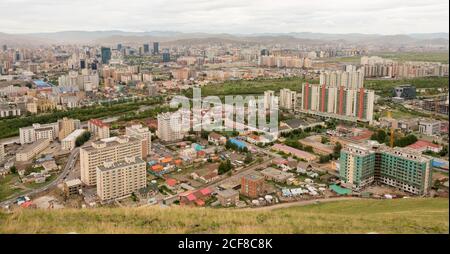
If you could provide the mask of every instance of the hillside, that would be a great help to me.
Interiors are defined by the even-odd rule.
[[[448,199],[399,199],[397,200],[365,200],[343,201],[270,210],[249,210],[182,208],[123,208],[75,210],[20,210],[10,214],[0,213],[0,233],[67,233],[71,232],[84,233],[372,233],[449,233],[449,204]]]

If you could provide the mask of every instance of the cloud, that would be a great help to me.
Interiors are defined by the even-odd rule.
[[[351,0],[336,1],[332,0],[283,0],[279,1],[265,0],[130,0],[98,0],[3,0],[0,3],[0,32],[17,33],[48,32],[67,30],[110,30],[145,31],[163,30],[167,31],[224,33],[302,32],[347,33],[374,33],[385,34],[439,32],[449,31],[449,2],[440,0],[373,0],[369,1]]]

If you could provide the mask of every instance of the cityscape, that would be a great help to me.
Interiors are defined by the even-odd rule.
[[[40,19],[19,29],[11,22],[0,26],[0,233],[354,233],[448,233],[449,155],[449,92],[448,88],[449,52],[448,22],[431,30],[421,25],[417,31],[375,28],[368,23],[368,30],[338,30],[334,22],[326,32],[315,26],[293,29],[292,25],[273,31],[275,21],[267,21],[267,32],[246,22],[235,32],[224,30],[221,16],[211,23],[218,31],[192,29],[181,24],[179,32],[171,22],[164,27],[159,16],[154,21],[160,25],[152,31],[113,27],[77,29],[68,25],[62,29],[68,20],[58,15],[65,22],[39,30]],[[28,18],[18,17],[17,22],[24,22]],[[444,15],[448,19],[448,3]]]

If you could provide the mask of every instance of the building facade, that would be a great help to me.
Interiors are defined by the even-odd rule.
[[[138,125],[133,125],[129,127],[126,127],[125,131],[127,136],[134,137],[140,139],[142,142],[142,158],[144,158],[151,153],[151,133],[148,127],[145,127],[140,124],[136,124]]]
[[[141,140],[132,137],[124,136],[119,136],[100,140],[94,142],[90,145],[80,149],[80,161],[81,181],[87,185],[96,185],[96,179],[97,166],[101,165],[105,162],[116,162],[124,159],[128,157],[142,157],[142,147]]]
[[[371,122],[373,118],[374,103],[375,95],[373,90],[369,90],[362,88],[353,89],[342,86],[330,86],[304,83],[302,86],[302,98],[301,111],[307,113],[328,117],[346,120],[361,121]]]
[[[32,125],[32,126],[20,128],[19,131],[19,137],[21,145],[31,143],[41,139],[45,139],[54,140],[57,136],[59,132],[59,128],[58,123],[42,124],[37,123]]]
[[[146,162],[138,157],[127,157],[116,162],[104,162],[103,164],[96,167],[97,196],[103,201],[107,201],[125,197],[141,189],[146,187]]]
[[[407,192],[419,195],[427,194],[431,186],[432,176],[431,163],[432,159],[408,148],[390,148],[386,146],[377,144],[372,146],[366,145],[352,145],[348,144],[341,152],[340,163],[340,177],[343,182],[359,189],[365,187],[373,182],[377,182],[397,188]]]

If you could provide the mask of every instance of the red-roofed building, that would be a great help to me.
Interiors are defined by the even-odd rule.
[[[177,180],[172,178],[168,178],[167,180],[166,178],[166,183],[169,187],[173,187],[177,184]]]
[[[152,171],[158,172],[163,170],[163,167],[161,165],[157,164],[155,165],[154,165],[151,167]]]
[[[92,133],[97,139],[102,139],[111,137],[110,136],[110,132],[109,125],[105,124],[102,120],[98,119],[92,119],[88,121],[88,131]]]
[[[416,142],[408,146],[407,147],[415,150],[421,152],[430,151],[435,152],[437,153],[441,151],[443,147],[437,144],[435,144],[431,142],[423,140],[419,140]]]
[[[205,204],[205,200],[209,198],[212,192],[210,188],[203,188],[205,189],[198,190],[194,190],[185,192],[179,195],[180,205],[193,205],[202,206]]]

